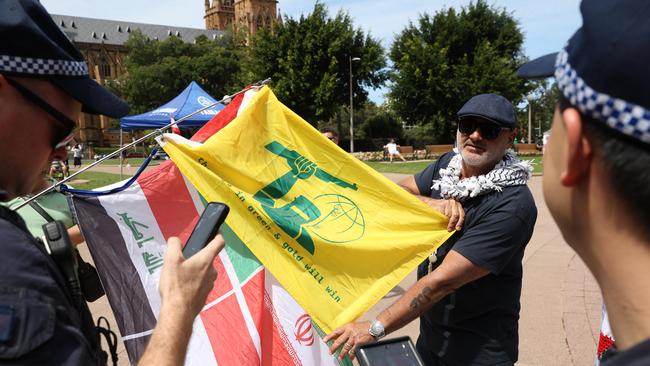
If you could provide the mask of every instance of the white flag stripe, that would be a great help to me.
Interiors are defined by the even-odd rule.
[[[124,341],[130,340],[147,336],[151,335],[153,332],[153,330],[154,329],[150,330],[134,334],[123,336],[120,338]]]
[[[214,366],[218,365],[211,342],[209,338],[203,322],[201,316],[197,316],[193,324],[193,329],[189,343],[185,361],[186,366]]]
[[[245,109],[258,91],[257,89],[251,89],[247,91],[246,91],[243,98],[237,113],[238,117]]]
[[[121,193],[98,197],[100,202],[108,214],[116,223],[126,245],[131,261],[138,272],[139,278],[143,286],[154,316],[158,318],[160,310],[160,298],[158,287],[160,272],[160,266],[150,272],[150,268],[155,268],[146,265],[144,255],[154,255],[157,261],[162,259],[166,246],[164,237],[155,219],[152,211],[137,181]],[[135,231],[139,234],[136,238]]]
[[[306,314],[304,310],[281,285],[269,271],[266,271],[265,278],[265,289],[267,294],[269,294],[278,321],[286,334],[291,335],[287,337],[290,343],[287,349],[291,348],[295,350],[299,359],[305,361],[309,360],[308,366],[337,366],[339,365],[334,356],[330,355],[328,347],[322,340],[317,332],[312,328],[304,334],[300,334],[306,339],[299,339],[298,333],[306,329],[297,329],[297,322],[300,317]],[[313,343],[305,341],[313,336]]]
[[[241,288],[251,278],[263,268],[256,270],[244,283],[240,283],[233,265],[228,256],[227,252],[224,250],[220,252],[219,256],[224,266],[227,275],[233,287],[229,292],[221,296],[212,306],[228,297],[231,294],[235,294],[239,306],[250,336],[252,341],[256,348],[260,362],[261,362],[261,341],[259,332],[254,322],[253,317],[247,304]],[[197,190],[191,185],[187,179],[183,176],[186,187],[193,201],[199,215],[203,212],[204,206],[199,194]]]
[[[208,303],[202,308],[202,312],[207,310],[215,306],[220,303],[234,293],[234,289],[231,289],[218,298]],[[264,267],[260,267],[253,272],[246,280],[242,281],[241,285],[242,287],[246,285],[251,279],[255,277],[255,275],[264,270]]]
[[[252,341],[256,348],[260,362],[261,364],[261,341],[259,333],[242,290],[233,265],[225,250],[219,254],[228,276],[231,280],[234,292]]]

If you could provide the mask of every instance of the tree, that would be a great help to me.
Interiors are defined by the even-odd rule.
[[[355,140],[385,138],[402,138],[404,131],[401,123],[390,109],[384,105],[378,106],[370,101],[368,101],[354,110],[355,136]],[[318,128],[328,127],[339,131],[340,139],[349,139],[349,110],[345,107],[341,107],[328,122],[319,123]]]
[[[531,144],[541,139],[543,133],[551,128],[553,117],[557,103],[559,91],[554,80],[552,83],[547,80],[539,80],[534,83],[535,89],[528,94],[532,98],[529,103],[532,107],[531,120]],[[519,141],[522,137],[528,138],[529,101],[527,99],[526,102],[521,104],[518,113]]]
[[[173,36],[163,41],[149,39],[138,30],[133,32],[126,44],[129,49],[129,53],[125,61],[126,73],[117,80],[111,82],[109,86],[123,96],[132,107],[132,113],[142,113],[159,106],[173,98],[192,81],[198,82],[209,94],[218,99],[242,88],[248,81],[243,81],[242,66],[245,62],[246,53],[244,43],[229,31],[222,36],[210,41],[206,36],[199,36],[194,43],[187,43]]]
[[[522,54],[523,35],[515,19],[504,10],[492,7],[483,0],[479,0],[458,11],[450,7],[433,15],[421,14],[417,25],[411,23],[397,36],[389,54],[395,66],[390,78],[393,82],[390,92],[391,105],[395,112],[410,125],[431,125],[421,130],[433,132],[433,139],[439,143],[450,143],[454,141],[456,113],[469,98],[480,93],[497,93],[517,103],[531,87],[529,83],[516,75],[516,70],[525,60]]]
[[[355,105],[360,105],[368,98],[364,87],[377,88],[385,82],[387,75],[383,69],[386,63],[383,49],[379,42],[359,29],[355,29],[349,15],[341,11],[333,18],[329,17],[326,6],[317,2],[312,13],[297,20],[287,17],[268,31],[259,32],[251,39],[251,75],[258,80],[271,77],[274,91],[280,100],[295,112],[314,125],[319,121],[328,121],[340,107],[349,104],[349,71],[350,57],[360,57],[352,66],[354,77],[352,85]]]

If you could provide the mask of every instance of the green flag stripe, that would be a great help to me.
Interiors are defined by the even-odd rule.
[[[255,270],[262,266],[259,261],[228,225],[224,223],[221,227],[221,231],[227,244],[225,249],[235,270],[239,282],[241,283],[250,277]]]

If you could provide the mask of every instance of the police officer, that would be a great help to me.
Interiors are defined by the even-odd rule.
[[[602,361],[603,366],[626,365],[650,365],[650,79],[650,2],[643,0],[614,1],[606,0],[584,0],[581,5],[583,24],[560,53],[544,56],[523,66],[519,71],[523,77],[538,78],[554,75],[560,92],[549,141],[544,158],[544,196],[550,210],[569,245],[577,252],[594,275],[601,288],[618,349]]]
[[[0,154],[4,166],[0,173],[0,196],[3,201],[27,194],[42,177],[41,173],[52,160],[66,160],[66,144],[72,139],[72,132],[82,111],[117,118],[126,115],[129,109],[125,103],[89,78],[87,66],[82,56],[61,31],[37,0],[1,0],[0,5]],[[0,336],[0,364],[70,364],[105,364],[106,359],[100,351],[98,338],[86,303],[79,300],[76,292],[62,272],[62,267],[49,256],[43,245],[32,238],[21,219],[13,211],[0,207]],[[183,259],[180,240],[170,237],[161,277],[160,288],[162,302],[159,320],[148,346],[141,360],[141,364],[183,363],[193,320],[200,310],[216,276],[212,261],[224,244],[222,237],[218,236],[202,251],[188,260]]]

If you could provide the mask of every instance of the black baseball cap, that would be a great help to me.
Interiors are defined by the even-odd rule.
[[[463,106],[457,113],[457,117],[460,119],[471,117],[476,117],[488,120],[502,127],[512,129],[516,128],[516,117],[515,110],[511,102],[502,96],[490,93],[477,95],[473,97],[463,105]]]
[[[564,49],[557,53],[546,55],[525,64],[518,70],[518,74],[523,77],[533,79],[555,76],[559,90],[569,103],[585,114],[624,134],[646,143],[650,143],[650,69],[648,65],[650,58],[650,1],[640,0],[613,1],[608,0],[583,0],[580,7],[583,19],[582,27],[571,37]]]
[[[129,106],[123,101],[90,78],[87,65],[79,51],[59,28],[38,0],[0,0],[0,70],[0,74],[40,78],[50,81],[68,95],[82,104],[82,110],[87,113],[104,115],[117,118],[125,116],[129,111]]]

